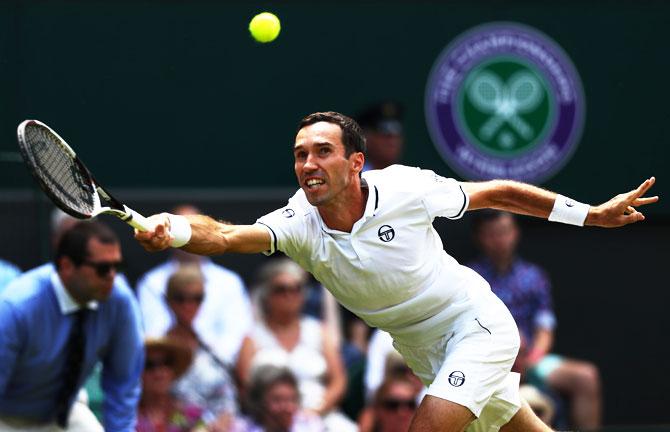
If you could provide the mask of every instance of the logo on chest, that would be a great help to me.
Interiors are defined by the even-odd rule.
[[[379,228],[378,233],[378,238],[384,242],[389,242],[394,239],[395,235],[395,231],[394,230],[391,226],[387,225],[384,225]]]

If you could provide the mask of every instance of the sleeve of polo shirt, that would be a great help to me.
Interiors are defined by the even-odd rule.
[[[271,255],[278,251],[282,252],[291,257],[299,248],[300,240],[303,236],[303,232],[304,228],[300,222],[300,217],[298,208],[290,200],[287,205],[268,214],[258,219],[255,223],[267,229],[271,237],[271,249],[263,253],[266,255]]]
[[[428,170],[420,170],[418,174],[417,183],[418,189],[422,195],[423,204],[427,211],[431,220],[437,217],[445,217],[451,219],[458,219],[462,217],[468,206],[469,198],[458,181],[452,178],[446,178],[438,175],[432,171]]]

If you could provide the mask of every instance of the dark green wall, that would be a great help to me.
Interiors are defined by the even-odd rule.
[[[591,203],[631,187],[648,174],[659,176],[658,192],[670,192],[665,177],[670,156],[670,63],[667,47],[670,37],[670,5],[660,1],[582,2],[398,2],[322,2],[293,2],[133,1],[38,1],[0,3],[0,151],[15,150],[15,127],[23,118],[39,118],[59,131],[79,152],[103,183],[119,187],[231,187],[293,185],[290,148],[297,119],[311,111],[333,109],[352,114],[369,102],[391,97],[406,103],[408,143],[405,162],[453,175],[432,145],[424,122],[423,101],[426,79],[436,57],[454,37],[470,27],[489,21],[508,20],[528,24],[548,34],[568,52],[582,77],[587,100],[586,125],[580,147],[565,168],[545,185]],[[275,11],[282,20],[283,30],[277,42],[261,46],[250,39],[246,29],[249,18],[263,9]],[[3,164],[0,175],[0,187],[22,187],[30,182],[21,166]],[[662,202],[650,213],[670,214],[670,206]]]

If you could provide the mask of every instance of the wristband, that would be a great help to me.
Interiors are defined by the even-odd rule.
[[[564,196],[557,194],[552,211],[548,218],[549,221],[551,221],[580,226],[583,226],[589,211],[590,207],[588,204],[581,203]]]
[[[177,248],[183,246],[188,243],[191,237],[192,232],[190,224],[187,218],[183,217],[185,216],[169,214],[168,217],[170,221],[170,233],[174,239],[171,242],[170,246]]]

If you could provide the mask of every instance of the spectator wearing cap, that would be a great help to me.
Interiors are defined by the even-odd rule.
[[[366,154],[366,162],[363,170],[382,169],[399,162],[402,156],[404,145],[403,124],[403,110],[401,105],[392,101],[387,101],[367,107],[355,117],[361,127],[365,136],[367,149]]]
[[[145,340],[146,359],[142,379],[143,388],[138,410],[137,432],[152,432],[156,431],[175,432],[204,432],[206,429],[201,419],[202,411],[200,407],[184,403],[173,396],[171,392],[174,381],[183,375],[191,365],[192,359],[192,353],[190,349],[179,342],[166,338],[149,339]]]
[[[166,294],[166,300],[175,318],[175,324],[168,332],[168,336],[193,352],[193,361],[190,368],[175,384],[173,388],[175,395],[180,399],[204,408],[203,418],[211,432],[225,431],[230,421],[238,412],[236,386],[230,366],[217,356],[213,349],[202,340],[193,324],[204,298],[204,278],[198,265],[183,265],[169,278]]]

